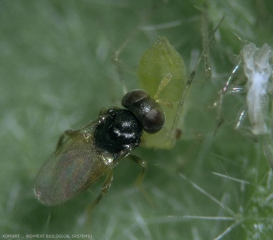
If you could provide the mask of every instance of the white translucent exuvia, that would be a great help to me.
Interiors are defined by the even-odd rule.
[[[248,114],[249,120],[252,126],[252,130],[253,134],[257,135],[268,134],[268,130],[265,117],[268,114],[266,114],[268,102],[268,89],[269,81],[272,71],[272,67],[269,62],[271,55],[272,48],[268,44],[264,44],[261,49],[257,48],[254,43],[249,43],[243,47],[241,53],[243,57],[244,63],[244,72],[248,79],[247,86],[247,100]]]

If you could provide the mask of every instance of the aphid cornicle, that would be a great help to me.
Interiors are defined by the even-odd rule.
[[[132,150],[139,146],[143,130],[148,133],[155,133],[161,130],[164,124],[165,116],[158,103],[153,100],[144,90],[135,90],[126,94],[122,100],[122,105],[126,108],[111,108],[101,112],[98,118],[80,129],[75,131],[66,131],[60,138],[56,150],[39,172],[35,181],[34,192],[39,201],[46,205],[52,206],[60,204],[72,198],[79,193],[86,189],[103,175],[107,176],[101,193],[95,202],[97,203],[110,187],[112,179],[112,169],[119,163],[121,159],[129,155]],[[135,157],[133,160],[144,163]],[[64,141],[65,134],[68,138]]]

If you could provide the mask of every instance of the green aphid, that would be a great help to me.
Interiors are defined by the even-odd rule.
[[[174,123],[174,119],[178,110],[178,105],[180,101],[187,81],[184,61],[180,55],[171,45],[165,37],[159,37],[156,41],[143,55],[139,63],[139,66],[137,71],[138,77],[139,87],[148,92],[150,96],[155,96],[159,85],[163,78],[164,78],[171,73],[171,80],[162,90],[159,95],[159,99],[163,101],[168,102],[173,106],[171,107],[164,104],[160,104],[166,115],[166,120],[163,129],[159,132],[152,135],[144,133],[142,139],[142,145],[149,148],[154,148],[169,149],[173,147],[176,141],[176,131],[170,133]]]

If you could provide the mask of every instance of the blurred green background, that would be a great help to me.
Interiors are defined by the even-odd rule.
[[[237,36],[261,46],[266,42],[273,47],[272,0],[182,1],[169,0],[155,1],[114,0],[90,1],[85,0],[71,1],[22,0],[18,1],[0,0],[0,132],[1,136],[0,147],[1,156],[0,167],[0,237],[10,239],[9,234],[20,234],[20,238],[30,234],[89,234],[94,240],[111,239],[248,239],[272,239],[273,233],[273,180],[259,142],[255,142],[234,130],[238,115],[244,104],[244,94],[226,96],[223,108],[224,123],[213,138],[216,121],[216,109],[210,108],[218,98],[218,94],[237,62],[242,45]],[[212,78],[207,78],[204,73],[204,63],[201,64],[186,100],[187,110],[185,115],[181,138],[173,150],[136,149],[134,153],[147,161],[150,167],[142,185],[154,203],[149,203],[133,182],[141,169],[126,159],[114,170],[114,180],[110,190],[100,203],[92,212],[90,225],[86,226],[86,207],[98,195],[103,179],[82,194],[59,207],[44,207],[34,197],[32,188],[36,174],[55,148],[59,136],[65,130],[79,128],[98,115],[101,107],[118,106],[123,93],[116,69],[111,60],[114,49],[118,48],[136,28],[140,29],[124,49],[120,56],[126,84],[129,89],[137,88],[136,69],[142,53],[160,36],[165,36],[183,57],[189,74],[202,50],[202,29],[208,28],[208,34],[222,17],[226,17],[210,47],[209,62],[213,71]],[[237,85],[244,85],[245,80],[239,70]]]

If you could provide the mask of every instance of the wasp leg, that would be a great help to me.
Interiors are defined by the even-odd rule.
[[[106,176],[103,186],[99,195],[88,207],[87,210],[89,215],[92,210],[99,202],[108,191],[110,189],[112,181],[113,181],[113,172],[111,169],[106,175]]]
[[[142,183],[146,173],[148,169],[148,167],[147,162],[140,158],[134,155],[129,155],[128,158],[132,161],[141,166],[141,171],[138,176],[135,182],[136,185],[140,190],[142,194],[146,200],[151,206],[155,206],[155,204],[151,197],[150,196],[145,190],[142,186]]]
[[[59,138],[58,142],[57,143],[56,150],[54,151],[58,151],[59,149],[62,145],[64,141],[64,139],[66,136],[71,138],[76,135],[79,131],[80,130],[66,130]]]
[[[141,170],[141,171],[136,180],[136,184],[139,188],[140,187],[144,178],[148,168],[147,163],[147,162],[140,158],[134,155],[130,155],[128,156],[130,160],[134,161],[136,164],[140,165],[142,169]]]
[[[68,130],[64,131],[64,132],[59,138],[59,139],[57,143],[56,150],[54,151],[58,151],[59,149],[62,145],[64,141],[65,137],[72,138],[74,137],[81,132],[81,130],[85,129],[86,128],[90,127],[98,121],[98,117],[97,119],[91,121],[79,129],[77,130]]]
[[[106,175],[104,183],[100,193],[96,199],[88,206],[86,210],[87,214],[86,227],[87,231],[87,233],[90,228],[91,224],[91,212],[93,209],[100,201],[110,188],[113,180],[113,171],[111,170],[110,169]]]
[[[63,142],[65,135],[66,134],[62,134],[59,138],[58,142],[57,143],[56,150],[55,151],[57,152],[63,143]]]

